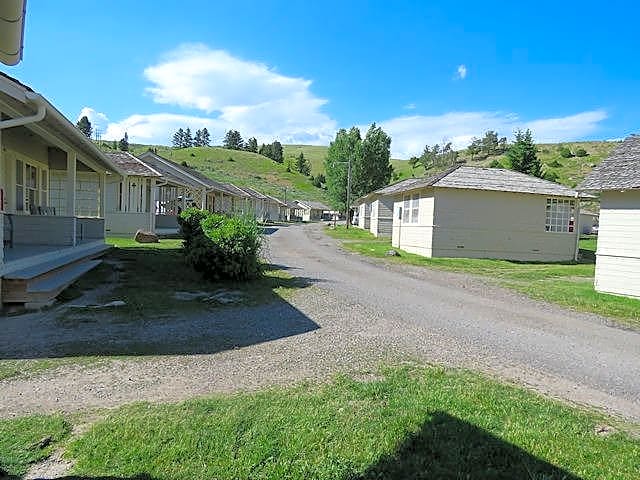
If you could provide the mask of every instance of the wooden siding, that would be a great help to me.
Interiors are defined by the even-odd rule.
[[[74,244],[74,223],[76,219],[72,217],[33,215],[14,215],[10,218],[12,222],[13,244],[34,245],[48,245],[71,246]]]
[[[602,192],[599,225],[595,282],[595,289],[602,292],[631,296],[640,297],[640,231],[640,191],[634,190],[629,190],[624,192],[608,191]]]
[[[371,207],[370,232],[377,237],[392,237],[393,221],[393,214],[394,202],[393,198],[389,196],[381,197],[372,202]]]
[[[146,231],[152,230],[151,219],[152,217],[150,213],[111,212],[106,214],[105,221],[107,234],[114,235],[129,235],[133,234],[139,229]]]
[[[573,261],[576,245],[577,225],[574,233],[546,232],[545,227],[545,212],[547,196],[530,194],[446,188],[435,188],[436,196],[434,217],[433,256],[442,257],[493,258],[527,261]]]

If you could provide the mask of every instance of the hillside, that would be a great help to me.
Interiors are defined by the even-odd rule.
[[[249,152],[225,149],[220,147],[197,147],[182,149],[175,149],[164,146],[155,146],[158,154],[177,163],[186,162],[190,166],[213,179],[221,182],[232,183],[238,186],[247,186],[281,199],[285,198],[285,188],[287,199],[314,200],[323,202],[327,201],[325,190],[313,187],[309,178],[295,172],[287,172],[285,164],[279,164],[263,156]],[[132,153],[138,154],[147,150],[150,146],[136,144],[131,146]]]
[[[553,172],[558,176],[556,181],[570,187],[575,187],[591,170],[595,166],[614,149],[618,142],[594,141],[587,142],[570,142],[559,144],[538,144],[538,155],[546,172]],[[285,157],[298,155],[302,151],[311,162],[314,174],[324,171],[324,158],[328,147],[320,146],[284,145]],[[407,160],[391,160],[394,170],[394,181],[400,180],[414,176],[421,176],[430,173],[436,170],[426,172],[422,167],[412,169]],[[507,161],[505,155],[490,157],[476,161],[462,154],[461,159],[466,160],[467,164],[473,166],[488,166],[496,159],[506,166]],[[589,155],[582,157],[563,158],[559,152],[560,145],[568,146],[573,152],[579,147],[584,148]]]

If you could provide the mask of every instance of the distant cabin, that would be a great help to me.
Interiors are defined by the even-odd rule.
[[[640,136],[632,135],[624,140],[600,165],[596,166],[578,188],[590,192],[601,192],[601,200],[596,258],[595,287],[597,291],[640,298]]]
[[[395,190],[392,241],[393,246],[409,252],[429,257],[458,257],[503,259],[521,261],[570,261],[577,258],[579,201],[577,192],[562,185],[510,170],[457,166],[440,174],[401,184]]]

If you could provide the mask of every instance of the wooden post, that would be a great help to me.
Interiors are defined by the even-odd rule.
[[[74,217],[74,221],[72,223],[73,227],[72,236],[72,242],[73,246],[77,246],[75,214],[76,216],[76,169],[77,157],[75,151],[69,151],[67,154],[67,171],[66,194],[66,209],[65,214],[68,216]]]

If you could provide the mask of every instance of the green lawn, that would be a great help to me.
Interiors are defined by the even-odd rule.
[[[69,423],[60,415],[47,416],[43,415],[35,415],[13,419],[0,419],[0,469],[11,475],[20,476],[25,473],[29,465],[45,458],[49,455],[56,444],[68,436],[70,429]]]
[[[136,404],[116,410],[69,446],[66,455],[76,463],[72,473],[82,476],[112,476],[130,478],[144,473],[154,480],[207,478],[226,479],[339,479],[481,478],[630,480],[639,478],[640,442],[624,432],[627,427],[599,415],[572,408],[515,387],[500,384],[475,374],[432,367],[398,367],[381,370],[360,381],[344,376],[324,385],[306,384],[289,388],[220,396],[171,405]],[[596,434],[597,425],[613,425],[617,432],[605,437]]]
[[[326,232],[331,236],[342,240],[344,248],[365,255],[390,261],[451,271],[469,273],[483,276],[491,279],[500,285],[516,290],[534,298],[552,302],[581,311],[594,313],[614,318],[619,324],[640,329],[640,300],[599,293],[594,290],[593,286],[596,240],[591,238],[582,240],[580,244],[583,260],[579,263],[529,263],[487,259],[429,258],[401,251],[399,257],[387,257],[385,253],[392,248],[389,239],[378,239],[366,231],[354,227],[347,231],[343,226],[336,229],[327,228]]]

